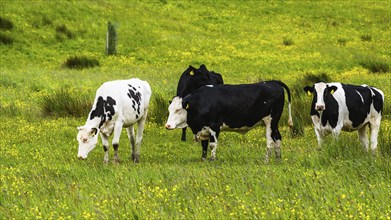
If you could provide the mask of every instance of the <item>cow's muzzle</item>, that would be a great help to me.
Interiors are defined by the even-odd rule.
[[[314,108],[319,112],[321,112],[325,110],[325,109],[324,105],[318,105]]]
[[[171,130],[175,128],[168,124],[165,124],[165,128],[169,130]]]
[[[78,156],[78,159],[81,160],[85,160],[87,158],[80,156]]]

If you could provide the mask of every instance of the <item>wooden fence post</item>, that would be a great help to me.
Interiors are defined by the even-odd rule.
[[[116,54],[117,38],[116,25],[112,24],[109,20],[108,24],[108,28],[106,36],[106,53],[107,55],[111,55]]]

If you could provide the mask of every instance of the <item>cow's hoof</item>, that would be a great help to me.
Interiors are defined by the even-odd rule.
[[[210,160],[210,162],[216,161],[218,159],[215,157],[211,157]]]
[[[133,154],[132,153],[132,158],[131,158],[134,163],[139,163],[139,157],[141,156]]]
[[[109,162],[108,160],[104,160],[103,162],[106,166]]]
[[[114,161],[113,159],[113,164],[119,164],[120,162],[120,160],[119,159],[115,159]]]
[[[264,163],[267,164],[269,163],[269,158],[267,156],[264,160]]]
[[[202,157],[201,160],[202,162],[206,161],[206,158]]]

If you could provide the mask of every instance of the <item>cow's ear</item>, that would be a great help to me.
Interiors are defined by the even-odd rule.
[[[338,89],[336,86],[331,86],[327,89],[329,89],[329,93],[332,94]]]
[[[202,66],[201,64],[199,69],[203,72],[209,72],[204,64],[202,64]]]
[[[95,136],[97,133],[98,129],[96,128],[91,128],[90,134],[93,136]]]
[[[188,109],[190,108],[189,101],[185,100],[183,100],[182,103],[182,108],[187,110]]]
[[[193,76],[195,71],[198,70],[196,68],[190,65],[189,64],[189,69],[188,67],[189,73],[192,77]]]
[[[307,86],[302,89],[307,93],[308,96],[312,96],[313,92],[313,87]]]

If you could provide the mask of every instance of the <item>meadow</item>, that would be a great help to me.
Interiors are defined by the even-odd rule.
[[[0,1],[0,8],[0,155],[0,219],[304,219],[391,219],[391,70],[391,1],[156,1]],[[179,76],[190,64],[197,67],[202,64],[222,75],[227,84],[252,83],[264,80],[277,79],[286,83],[292,91],[292,110],[295,126],[292,132],[288,127],[286,109],[280,124],[282,136],[282,159],[263,162],[266,151],[265,129],[260,127],[246,134],[224,133],[220,135],[216,162],[201,161],[201,144],[192,141],[192,134],[187,132],[187,142],[180,142],[181,130],[169,131],[164,129],[168,102],[175,94]],[[76,127],[84,124],[91,107],[96,89],[105,81],[131,78],[137,77],[150,82],[153,93],[142,145],[140,163],[136,164],[130,160],[130,150],[125,129],[122,133],[119,150],[120,164],[103,164],[103,150],[100,144],[83,162],[77,159]],[[385,103],[377,153],[373,155],[365,151],[358,141],[356,132],[343,132],[337,142],[328,136],[323,147],[319,148],[309,115],[311,99],[301,89],[319,80],[337,81],[350,84],[366,84],[375,86],[385,93]],[[117,55],[105,56],[105,44],[108,21],[116,25],[118,34]],[[78,68],[68,68],[67,64],[72,57],[89,63]]]

